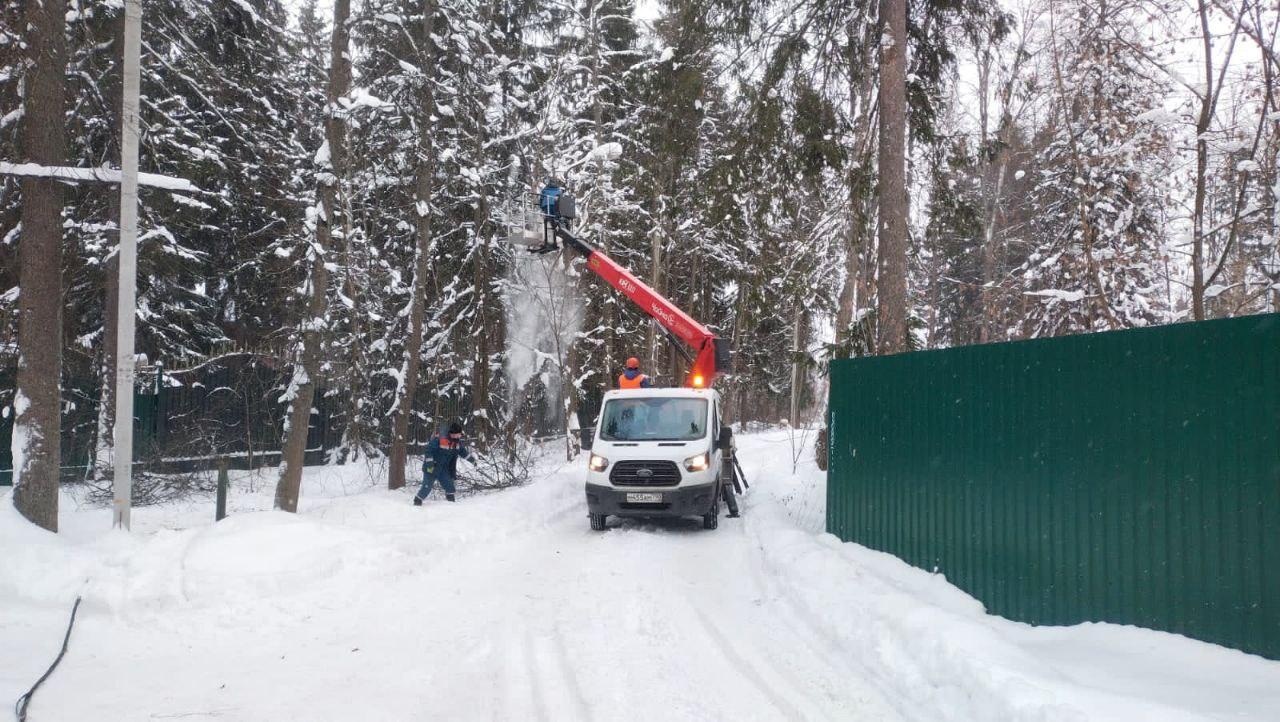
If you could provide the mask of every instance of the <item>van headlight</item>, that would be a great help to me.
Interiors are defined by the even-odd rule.
[[[708,453],[705,452],[685,459],[683,463],[686,470],[693,472],[705,471],[709,466],[710,459]]]
[[[597,472],[603,472],[608,468],[609,462],[607,458],[594,453],[592,453],[589,460],[589,470]]]

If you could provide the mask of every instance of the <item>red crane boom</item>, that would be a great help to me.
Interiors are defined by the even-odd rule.
[[[556,209],[545,216],[546,230],[585,257],[589,268],[611,286],[623,294],[689,349],[685,354],[691,365],[684,386],[701,388],[710,386],[718,376],[729,371],[730,351],[727,341],[718,337],[714,333],[607,255],[570,233],[560,218],[572,218],[573,210],[552,207]],[[554,250],[555,246],[549,240],[539,251]]]

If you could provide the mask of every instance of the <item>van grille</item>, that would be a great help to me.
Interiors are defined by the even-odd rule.
[[[674,462],[667,460],[625,460],[615,463],[610,473],[610,480],[614,485],[625,486],[674,486],[680,484],[681,476],[678,467]]]

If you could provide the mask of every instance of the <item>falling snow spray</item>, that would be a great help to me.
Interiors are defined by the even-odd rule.
[[[504,304],[507,326],[507,349],[506,374],[515,393],[516,409],[522,408],[531,391],[531,383],[536,379],[545,390],[543,414],[550,428],[564,429],[563,369],[570,345],[580,332],[584,316],[584,306],[576,285],[577,276],[562,254],[533,255],[526,249],[541,241],[542,220],[535,208],[531,213],[516,200],[507,211],[508,239],[514,253],[504,278]]]

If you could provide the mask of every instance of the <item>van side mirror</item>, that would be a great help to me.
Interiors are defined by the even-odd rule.
[[[730,427],[726,426],[721,429],[718,441],[718,447],[722,450],[730,450],[732,447],[732,431]]]
[[[594,424],[591,427],[579,429],[580,439],[580,448],[585,451],[590,451],[593,445],[594,433]]]

